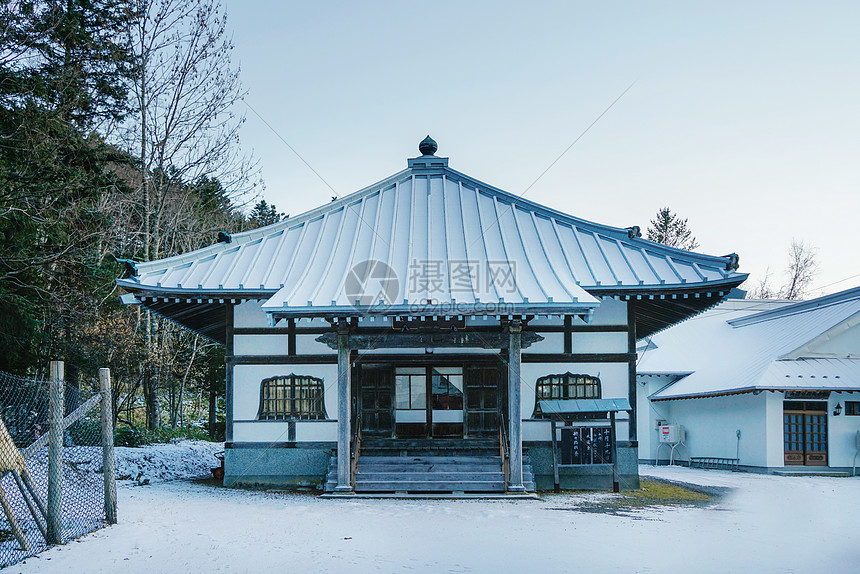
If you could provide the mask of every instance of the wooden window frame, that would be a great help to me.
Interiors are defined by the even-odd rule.
[[[860,401],[845,401],[845,416],[860,416]]]
[[[602,394],[600,378],[590,375],[567,372],[563,374],[553,374],[538,378],[535,385],[536,400],[600,399]],[[548,385],[551,391],[546,394],[542,393],[542,389]],[[571,390],[583,387],[583,393],[571,392]]]
[[[324,399],[324,379],[307,375],[300,375],[291,373],[268,378],[261,381],[259,406],[257,420],[268,421],[327,420]],[[290,390],[279,396],[274,392],[280,389]]]

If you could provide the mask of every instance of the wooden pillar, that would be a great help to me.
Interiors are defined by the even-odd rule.
[[[627,303],[628,345],[628,353],[630,357],[628,360],[628,396],[630,404],[632,407],[628,414],[628,437],[630,441],[637,441],[637,418],[636,414],[637,396],[637,383],[636,368],[637,364],[636,343],[636,328],[635,305],[631,298]]]
[[[101,396],[101,421],[103,457],[104,498],[105,518],[108,524],[117,524],[115,473],[113,408],[110,372],[108,368],[100,368],[99,373]]]
[[[338,328],[337,340],[338,344],[338,437],[337,460],[338,478],[335,492],[342,493],[352,493],[350,459],[351,399],[350,395],[351,389],[351,373],[349,339],[348,330],[345,324],[341,324]]]
[[[524,492],[522,458],[521,403],[521,335],[522,327],[520,319],[512,319],[509,326],[508,379],[509,419],[509,444],[510,460],[509,481],[507,487],[508,492]]]
[[[64,401],[64,363],[60,361],[51,361],[50,366],[49,397],[49,427],[48,460],[47,531],[47,544],[62,544],[62,472]]]
[[[233,442],[234,426],[233,422],[234,404],[234,338],[233,334],[234,324],[234,306],[228,301],[226,305],[226,329],[225,333],[226,341],[226,365],[225,398],[226,409],[225,416],[225,442],[229,444]]]

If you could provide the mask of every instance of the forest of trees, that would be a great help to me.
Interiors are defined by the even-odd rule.
[[[235,232],[277,222],[282,216],[274,206],[258,200],[261,187],[256,163],[241,151],[237,134],[244,119],[233,111],[244,93],[234,64],[224,10],[218,0],[20,0],[0,3],[0,350],[0,371],[45,377],[49,360],[64,360],[70,385],[92,385],[98,367],[110,367],[115,390],[115,413],[120,421],[154,430],[165,424],[175,428],[205,421],[214,432],[214,408],[224,391],[224,348],[137,307],[122,307],[114,280],[122,273],[122,259],[147,261],[185,252],[213,243],[219,231]]]

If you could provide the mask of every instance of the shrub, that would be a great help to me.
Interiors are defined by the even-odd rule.
[[[146,434],[143,430],[130,426],[123,426],[115,428],[114,437],[115,446],[135,447],[139,447],[149,443]]]
[[[77,446],[101,446],[101,425],[100,420],[86,419],[86,418],[78,421],[69,427],[68,432],[70,436],[72,443]]]

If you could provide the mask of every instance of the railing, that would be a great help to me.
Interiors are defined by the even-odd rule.
[[[509,460],[509,452],[507,434],[504,419],[500,411],[498,418],[499,422],[499,431],[500,455],[502,459],[502,464],[505,482],[506,487],[509,482],[509,473],[510,469]]]
[[[716,469],[737,471],[739,468],[739,459],[735,458],[705,457],[690,457],[690,467],[696,467],[706,469]]]
[[[356,426],[353,434],[352,443],[353,448],[351,450],[351,466],[350,479],[352,488],[355,489],[356,485],[356,477],[360,453],[362,436],[361,430],[362,424],[360,413],[356,418]]]

